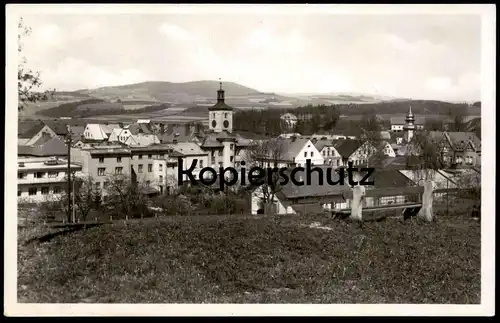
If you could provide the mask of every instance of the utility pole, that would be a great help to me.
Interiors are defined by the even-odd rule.
[[[68,202],[67,200],[68,205],[67,216],[68,223],[72,223],[72,211],[71,196],[72,192],[71,179],[71,132],[69,124],[67,127],[67,149],[68,147],[67,156],[67,177],[68,175],[67,189],[68,193],[67,194]]]

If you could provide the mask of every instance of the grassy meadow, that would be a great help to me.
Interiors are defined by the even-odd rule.
[[[382,222],[369,222],[362,225],[319,216],[256,217],[226,216],[163,217],[108,224],[55,237],[45,242],[34,241],[26,244],[30,237],[38,236],[48,229],[20,228],[18,250],[18,302],[72,303],[76,302],[91,303],[419,303],[480,304],[480,223],[464,217],[438,217],[436,222],[428,224],[413,220],[386,219]]]

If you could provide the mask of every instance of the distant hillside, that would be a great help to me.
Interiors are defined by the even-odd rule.
[[[49,117],[67,117],[78,118],[105,115],[114,115],[133,114],[158,111],[168,109],[171,105],[163,103],[142,101],[138,102],[133,101],[121,102],[111,102],[100,99],[94,98],[91,99],[66,103],[47,109],[37,112],[37,115]],[[131,106],[134,108],[127,108]]]
[[[105,87],[94,89],[79,90],[78,93],[89,95],[93,97],[105,99],[140,100],[150,100],[166,102],[190,102],[196,99],[216,98],[216,92],[220,86],[218,81],[195,81],[193,82],[178,83],[166,82],[146,82],[121,86]],[[231,96],[248,96],[259,95],[259,91],[231,82],[224,82],[223,87],[227,94]]]

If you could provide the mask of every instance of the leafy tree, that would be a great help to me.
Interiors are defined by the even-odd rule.
[[[34,103],[35,102],[48,100],[55,92],[55,90],[52,91],[38,92],[34,90],[41,87],[42,85],[39,72],[35,72],[26,67],[27,59],[22,55],[23,47],[22,38],[31,35],[31,28],[25,25],[23,19],[21,18],[18,24],[18,53],[19,57],[18,70],[18,111],[22,111],[28,102]]]

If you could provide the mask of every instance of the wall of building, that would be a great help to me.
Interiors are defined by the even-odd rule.
[[[43,158],[37,159],[34,158],[30,159],[19,159],[24,162],[25,167],[18,167],[18,174],[17,187],[18,191],[17,195],[19,203],[27,202],[32,203],[39,202],[43,202],[50,198],[56,199],[60,197],[63,190],[66,190],[67,186],[67,164],[61,164],[56,167],[52,166],[44,167],[43,162],[48,158]],[[76,176],[82,176],[81,167],[77,165],[72,165],[71,168]]]
[[[303,147],[295,158],[295,164],[296,162],[297,166],[301,166],[304,167],[307,159],[310,159],[312,164],[315,165],[323,165],[324,163],[324,159],[320,152],[319,152],[311,141],[308,141],[304,147]]]

